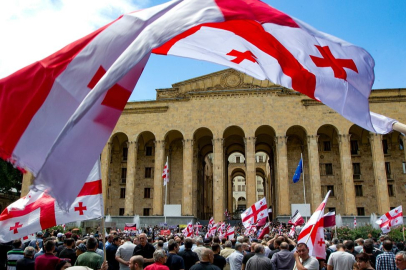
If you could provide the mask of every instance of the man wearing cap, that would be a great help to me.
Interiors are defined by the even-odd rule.
[[[64,241],[64,239],[65,235],[61,233],[58,233],[57,236],[58,241],[56,243],[56,256],[60,257],[59,256],[60,252],[64,249],[65,249],[66,245]]]
[[[37,243],[38,241],[38,246],[39,248],[43,248],[43,241],[42,236],[43,238],[43,233],[44,232],[40,231],[36,233],[36,239],[31,241],[29,245],[30,246],[34,247],[35,250],[37,247]]]

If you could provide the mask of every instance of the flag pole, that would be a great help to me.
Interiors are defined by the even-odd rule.
[[[304,171],[304,167],[303,156],[301,152],[302,170],[302,175],[303,183],[304,199],[304,204],[306,204],[306,195],[305,186]],[[307,216],[305,216],[306,222],[307,224]]]
[[[165,205],[167,205],[167,193],[168,181],[165,180],[167,179],[163,180],[166,181],[165,184]],[[167,161],[166,163],[168,167],[167,170],[168,170],[166,178],[169,178],[169,170],[168,155],[167,157]],[[165,210],[164,208],[164,215],[165,225],[167,222]]]

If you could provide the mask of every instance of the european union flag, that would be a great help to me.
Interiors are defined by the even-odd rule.
[[[297,183],[300,179],[301,173],[303,172],[302,163],[302,158],[301,158],[298,165],[293,177],[293,183]]]

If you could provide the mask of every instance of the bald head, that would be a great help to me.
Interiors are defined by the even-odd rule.
[[[213,251],[210,249],[206,248],[205,247],[203,251],[202,249],[201,257],[201,261],[204,262],[208,262],[213,263],[214,255]]]
[[[130,270],[143,269],[143,267],[144,261],[142,256],[138,255],[131,257],[129,263]]]

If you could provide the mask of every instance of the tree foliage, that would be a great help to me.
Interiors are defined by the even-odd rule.
[[[14,187],[17,191],[18,196],[19,195],[21,190],[23,175],[18,169],[14,168],[12,164],[1,159],[0,160],[0,191],[1,193],[12,194],[12,190]]]
[[[376,229],[374,228],[370,225],[365,225],[367,226],[358,227],[354,229],[355,228],[349,228],[348,226],[338,227],[337,230],[338,239],[349,240],[347,239],[354,240],[361,238],[366,239],[371,237],[375,238],[379,238],[379,237],[382,233],[380,229]],[[388,233],[388,235],[392,240],[397,241],[403,241],[403,234],[402,227],[398,228],[397,228],[390,230],[392,231]],[[333,236],[335,236],[335,232],[333,228],[332,232]]]

